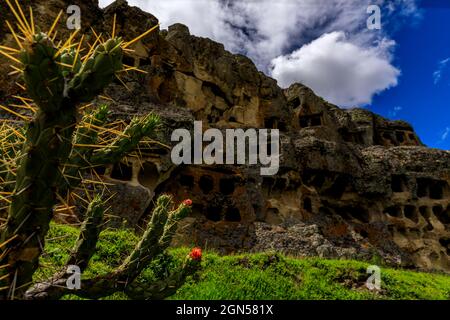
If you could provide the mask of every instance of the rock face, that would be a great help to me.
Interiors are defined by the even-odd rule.
[[[165,124],[159,138],[164,144],[173,145],[169,138],[175,128],[192,129],[194,120],[203,121],[203,128],[264,128],[280,130],[281,148],[280,170],[276,176],[262,177],[257,166],[198,165],[176,166],[171,163],[169,148],[157,147],[149,152],[143,165],[123,162],[103,171],[104,179],[115,184],[112,189],[118,193],[111,203],[112,215],[134,226],[146,219],[155,194],[172,193],[177,201],[190,197],[194,204],[192,215],[185,220],[174,244],[195,244],[225,252],[265,250],[271,249],[297,255],[370,259],[376,256],[391,264],[450,272],[450,152],[430,149],[423,145],[411,126],[404,121],[390,121],[363,109],[343,110],[316,96],[312,90],[300,84],[295,84],[284,90],[277,86],[276,81],[259,72],[248,58],[227,52],[221,44],[191,35],[187,26],[176,24],[167,29],[159,31],[135,44],[135,52],[126,57],[125,63],[144,69],[148,74],[128,74],[124,78],[128,91],[118,82],[111,85],[105,93],[113,100],[97,100],[110,104],[116,118],[129,119],[133,115],[153,111],[161,116]],[[125,1],[118,1],[101,11],[95,1],[78,1],[82,9],[82,27],[87,34],[91,25],[97,32],[109,32],[113,15],[117,14],[118,34],[131,39],[157,23],[157,19],[150,14],[128,6]],[[53,1],[51,7],[46,0],[33,1],[33,6],[39,9],[43,27],[47,27],[60,8],[64,9],[69,1]],[[1,59],[0,104],[9,103],[16,90],[4,76],[7,67]],[[11,42],[11,37],[1,31],[0,40],[4,43]]]

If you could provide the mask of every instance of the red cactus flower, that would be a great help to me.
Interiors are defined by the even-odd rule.
[[[197,247],[195,248],[193,248],[190,253],[189,256],[194,260],[200,261],[202,257],[202,252],[201,248]]]
[[[183,204],[186,206],[192,206],[192,202],[193,203],[191,199],[187,199],[183,201]]]

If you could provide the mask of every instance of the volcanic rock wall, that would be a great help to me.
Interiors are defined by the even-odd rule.
[[[165,125],[158,138],[166,145],[172,145],[170,134],[177,128],[192,128],[194,120],[203,121],[203,128],[257,128],[280,129],[281,153],[280,170],[276,176],[262,177],[258,166],[194,165],[176,167],[170,160],[170,149],[159,146],[147,154],[145,163],[122,162],[101,171],[104,180],[116,184],[110,188],[118,194],[112,201],[111,209],[118,225],[125,221],[134,227],[148,217],[155,194],[170,193],[179,201],[190,197],[194,204],[192,215],[185,220],[174,243],[213,247],[222,252],[253,251],[273,249],[295,255],[370,259],[378,256],[387,263],[450,272],[450,152],[426,148],[411,126],[404,121],[390,121],[363,109],[343,110],[316,96],[312,90],[297,83],[284,90],[277,86],[276,81],[259,72],[249,58],[229,53],[220,43],[190,35],[187,26],[176,24],[136,43],[135,52],[126,57],[125,62],[145,70],[147,74],[131,74],[123,76],[128,90],[119,82],[112,84],[104,94],[112,99],[95,101],[108,103],[114,111],[114,117],[129,120],[132,115],[153,111],[161,116]],[[96,1],[53,1],[49,6],[47,1],[39,0],[31,3],[39,12],[41,25],[47,27],[58,11],[73,3],[81,5],[83,31],[89,34],[91,26],[98,32],[109,32],[114,12],[117,16],[118,34],[130,39],[157,23],[157,19],[150,14],[128,6],[125,1],[117,1],[103,11],[99,9]],[[4,60],[0,60],[0,103],[9,103],[17,90],[5,76],[7,67]],[[12,41],[10,35],[1,33],[0,38],[5,44]]]

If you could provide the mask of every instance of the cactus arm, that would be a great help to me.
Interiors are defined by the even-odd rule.
[[[152,114],[146,116],[141,118],[134,118],[124,131],[122,136],[117,137],[110,145],[95,151],[89,161],[93,165],[100,165],[113,164],[119,161],[128,153],[134,150],[142,139],[153,134],[160,123],[159,116]]]
[[[43,282],[38,283],[28,290],[25,295],[25,299],[58,299],[65,294],[65,289],[67,278],[71,275],[66,272],[68,265],[75,265],[79,267],[82,273],[86,269],[91,258],[95,251],[99,236],[104,213],[102,199],[97,195],[92,201],[88,207],[86,213],[86,218],[81,227],[80,233],[73,249],[66,263],[66,268],[49,279]]]
[[[110,39],[104,43],[97,46],[92,56],[88,58],[86,62],[79,68],[79,72],[73,77],[68,86],[68,94],[71,99],[80,103],[92,101],[97,95],[101,94],[104,88],[113,81],[116,73],[117,72],[123,69],[122,61],[123,55],[123,51],[121,46],[122,42],[122,38],[113,38],[115,39]]]
[[[192,259],[188,254],[181,268],[177,271],[170,274],[167,278],[146,284],[138,283],[134,282],[125,289],[125,293],[129,298],[137,300],[162,300],[176,293],[179,288],[184,285],[188,276],[193,275],[200,267],[200,261]]]
[[[153,244],[157,243],[163,234],[165,226],[167,222],[171,203],[171,197],[167,195],[163,195],[158,198],[156,207],[141,239],[132,252],[118,269],[118,273],[121,274],[138,275],[140,271],[140,266],[142,262],[146,262],[158,254],[160,250]]]
[[[45,286],[41,284],[36,285],[34,288],[28,291],[26,297],[29,299],[57,299],[66,294],[74,294],[82,298],[95,299],[107,296],[120,291],[124,292],[130,286],[143,270],[152,262],[154,258],[163,253],[169,244],[171,237],[175,231],[178,221],[190,211],[190,207],[182,204],[175,210],[171,212],[172,200],[170,196],[163,195],[158,198],[152,217],[147,226],[146,230],[135,248],[119,268],[113,272],[105,275],[101,275],[90,279],[85,279],[81,281],[81,289],[77,290],[70,290],[65,287],[65,280],[67,275],[63,274],[61,278],[48,282],[50,285]],[[180,271],[176,272],[167,278],[159,281],[152,286],[153,290],[164,292],[168,295],[171,291],[169,289],[182,284],[186,276],[192,273],[199,268],[199,263],[195,262],[191,258],[187,258]],[[135,290],[138,286],[133,285],[130,291],[130,295],[134,295]]]
[[[60,110],[64,98],[65,82],[59,64],[61,62],[59,56],[55,57],[58,51],[51,40],[44,33],[40,33],[33,36],[33,43],[22,51],[20,56],[20,60],[24,66],[24,71],[23,76],[28,93],[41,110],[50,114]]]
[[[165,250],[170,244],[176,232],[179,222],[186,217],[187,217],[191,209],[187,205],[182,204],[175,210],[170,212],[161,237],[158,244],[161,250]]]
[[[85,169],[91,167],[89,160],[93,152],[93,149],[87,146],[96,144],[98,135],[96,130],[94,130],[89,126],[92,124],[98,126],[103,125],[106,121],[108,114],[108,108],[106,105],[102,105],[94,111],[84,116],[74,135],[73,142],[73,148],[64,170],[65,179],[62,180],[60,186],[60,194],[65,194],[70,189],[74,189],[80,184],[81,180],[80,173]]]
[[[77,55],[77,51],[73,48],[72,48],[65,51],[61,54],[61,58],[62,66],[61,65],[62,75],[66,78],[67,78],[71,77],[79,72],[82,66],[82,62],[79,55]]]

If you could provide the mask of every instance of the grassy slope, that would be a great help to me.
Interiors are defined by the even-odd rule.
[[[202,272],[191,278],[171,299],[247,299],[251,300],[274,299],[450,299],[450,276],[381,268],[382,289],[380,293],[373,293],[366,289],[364,285],[367,278],[366,269],[369,264],[356,261],[313,259],[295,259],[272,253],[250,254],[227,256],[220,256],[212,252],[204,253]],[[137,237],[130,231],[103,231],[98,246],[98,251],[92,260],[86,276],[108,272],[120,264],[137,241]],[[36,280],[50,276],[58,267],[62,266],[77,236],[77,229],[66,226],[53,225],[48,238],[45,255],[41,260],[42,266],[36,276]],[[189,250],[184,248],[170,250],[172,258],[165,256],[144,271],[138,280],[145,282],[156,278],[178,265]],[[118,293],[109,299],[125,299],[124,294]],[[67,296],[66,299],[71,299],[76,297]]]

